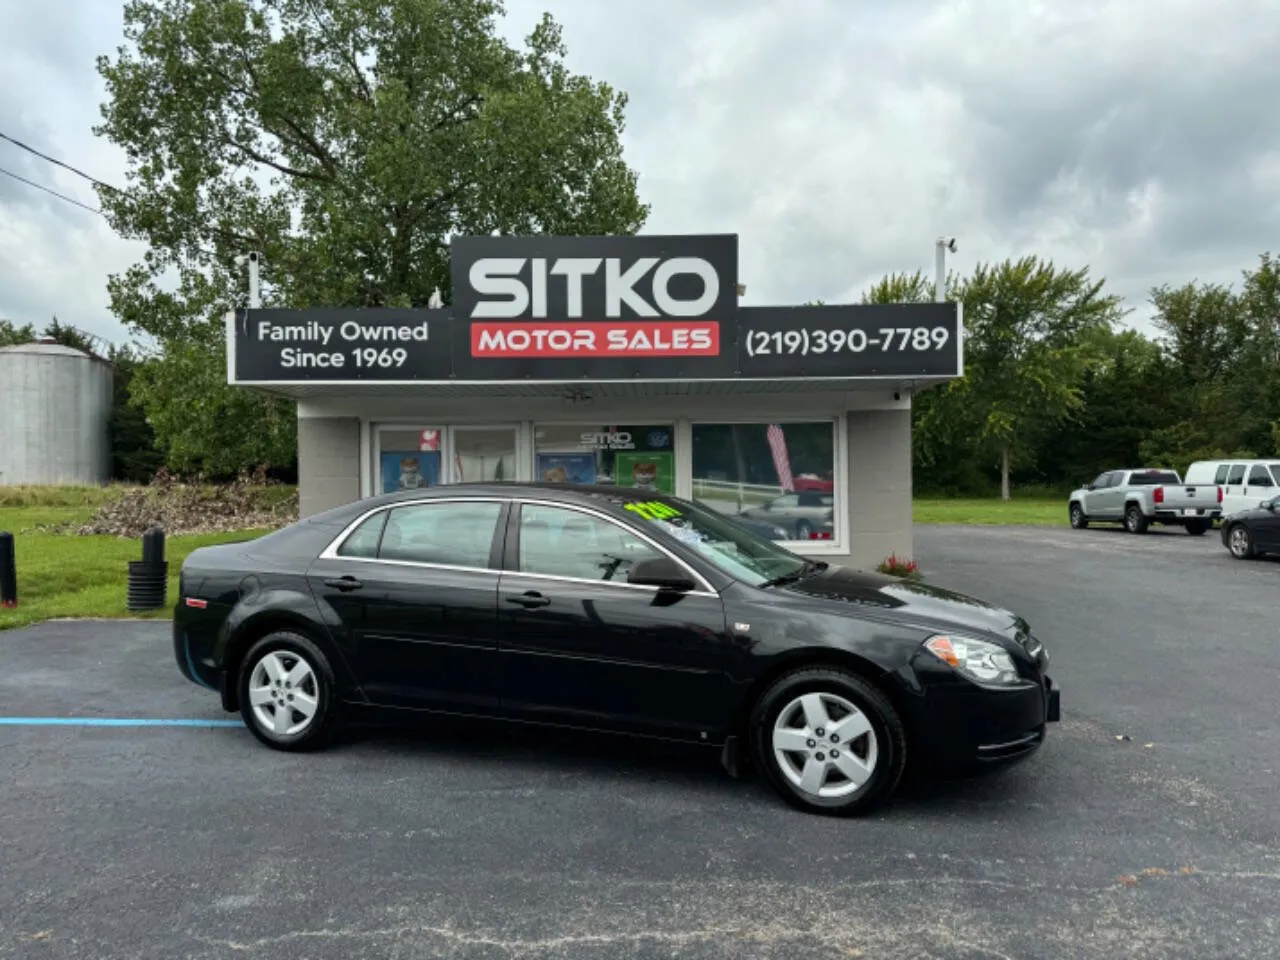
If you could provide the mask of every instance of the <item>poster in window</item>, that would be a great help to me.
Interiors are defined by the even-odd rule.
[[[381,455],[381,466],[383,493],[424,488],[437,485],[439,481],[440,465],[440,454],[437,450],[433,452],[413,451],[383,451]]]
[[[594,454],[588,453],[564,454],[548,453],[544,454],[540,453],[537,457],[537,471],[538,479],[545,482],[552,482],[582,484],[596,484],[596,459]]]
[[[648,452],[617,452],[615,463],[616,477],[615,481],[617,486],[644,491],[674,494],[674,458],[672,453],[652,451]]]

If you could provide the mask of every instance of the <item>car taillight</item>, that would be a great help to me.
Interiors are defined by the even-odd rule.
[[[1217,489],[1217,502],[1222,504],[1224,492],[1223,489],[1220,485]]]
[[[1154,491],[1154,501],[1156,504],[1160,504],[1164,502],[1164,496],[1163,487],[1156,487]]]

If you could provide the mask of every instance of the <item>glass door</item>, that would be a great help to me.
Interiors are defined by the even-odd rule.
[[[517,429],[513,426],[466,426],[452,428],[452,457],[450,482],[512,481],[517,478],[516,462],[517,454]]]

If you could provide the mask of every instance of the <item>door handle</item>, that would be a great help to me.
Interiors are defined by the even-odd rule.
[[[548,598],[535,591],[528,591],[522,594],[513,594],[506,597],[507,602],[521,605],[527,608],[532,608],[548,606],[552,601]]]
[[[362,582],[353,576],[348,575],[340,578],[331,578],[323,581],[325,585],[343,592],[347,592],[360,589],[362,586]]]

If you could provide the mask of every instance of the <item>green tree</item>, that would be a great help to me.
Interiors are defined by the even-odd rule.
[[[971,276],[959,283],[954,295],[964,304],[966,376],[947,385],[941,407],[958,406],[966,412],[976,455],[993,458],[999,465],[1002,499],[1010,499],[1010,471],[1033,455],[1040,438],[1080,412],[1085,373],[1100,361],[1098,333],[1110,330],[1123,315],[1120,298],[1103,293],[1104,281],[1090,279],[1088,268],[1066,270],[1033,256],[992,266],[979,265]]]
[[[99,132],[123,148],[131,161],[126,191],[99,190],[103,207],[117,232],[151,243],[146,258],[109,284],[113,310],[131,329],[154,340],[162,355],[137,373],[134,386],[174,466],[188,468],[287,462],[294,453],[290,405],[224,386],[222,315],[243,298],[244,283],[233,257],[252,248],[263,253],[263,302],[289,307],[425,305],[434,289],[448,290],[448,238],[455,233],[633,234],[648,217],[620,145],[626,96],[607,85],[568,72],[560,28],[546,16],[517,50],[496,35],[499,0],[130,0],[125,7],[125,46],[98,64],[109,94]]]
[[[37,338],[33,325],[28,323],[20,327],[13,322],[8,320],[0,319],[0,346],[12,346],[32,342]]]

